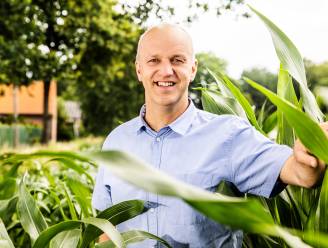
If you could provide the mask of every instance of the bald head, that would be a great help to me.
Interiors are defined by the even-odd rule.
[[[190,36],[185,29],[178,25],[165,23],[158,25],[152,27],[147,30],[141,35],[139,39],[136,58],[136,62],[148,52],[152,49],[163,44],[167,44],[174,43],[174,45],[178,44],[185,49],[186,53],[188,53],[193,60],[195,58],[192,40]]]

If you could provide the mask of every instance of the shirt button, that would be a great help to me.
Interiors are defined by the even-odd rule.
[[[160,137],[157,137],[156,140],[158,143],[160,141]]]

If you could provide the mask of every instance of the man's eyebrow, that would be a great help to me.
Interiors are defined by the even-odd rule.
[[[146,59],[157,58],[160,56],[156,54],[152,54],[154,55],[146,55],[145,57]]]
[[[186,55],[182,54],[175,54],[177,55],[173,55],[172,58],[176,58],[177,57],[186,59],[188,57]]]

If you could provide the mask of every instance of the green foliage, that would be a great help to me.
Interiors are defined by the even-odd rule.
[[[277,76],[266,69],[264,68],[252,68],[248,70],[244,70],[241,75],[241,78],[247,77],[248,78],[252,78],[254,81],[259,82],[264,86],[272,91],[276,91],[277,89]],[[243,82],[242,86],[242,90],[250,96],[250,100],[251,102],[255,107],[256,112],[259,112],[264,103],[266,99],[265,96],[253,88],[248,84]],[[270,110],[270,114],[274,111],[274,107],[272,103],[267,103],[266,108],[266,109]]]
[[[328,86],[328,62],[324,62],[319,64],[315,64],[312,62],[308,60],[303,61],[305,62],[306,72],[307,80],[309,83],[309,87],[312,89],[319,85],[326,86]]]
[[[225,72],[226,70],[227,62],[224,60],[218,57],[214,54],[211,52],[203,53],[205,52],[196,54],[196,58],[198,63],[197,73],[195,78],[192,82],[190,86],[190,88],[204,87],[206,85],[213,82],[213,78],[208,70],[210,70],[214,72],[214,73],[218,73],[221,71]],[[201,104],[201,92],[197,91],[193,91],[190,95],[193,100],[198,107],[202,107]]]
[[[32,125],[23,125],[19,124],[18,126],[19,134],[19,143],[22,144],[30,144],[38,143],[40,140],[41,134],[41,130],[39,127]],[[0,147],[5,146],[13,147],[14,128],[14,125],[12,125],[0,124]]]
[[[121,235],[114,226],[147,211],[145,202],[138,200],[127,201],[112,206],[97,214],[95,210],[91,208],[91,195],[94,185],[94,181],[90,174],[94,174],[96,169],[95,165],[90,159],[71,152],[59,152],[41,151],[30,154],[6,154],[1,156],[0,161],[0,213],[0,243],[10,247],[47,247],[50,242],[50,247],[95,247],[95,241],[102,233],[106,233],[117,247],[125,247],[127,243],[141,241],[140,237],[156,239],[161,242],[163,241],[155,236],[145,232],[141,232],[141,237],[136,231]],[[134,240],[127,240],[123,237],[132,237],[134,233]],[[27,169],[29,173],[24,176],[21,174]],[[15,183],[8,184],[9,180]]]
[[[66,140],[70,140],[74,139],[74,135],[73,128],[72,124],[68,123],[68,118],[64,104],[64,100],[60,97],[58,97],[57,100],[57,140],[61,141]]]
[[[80,99],[83,112],[84,124],[87,131],[97,134],[106,134],[110,130],[117,126],[120,122],[128,120],[137,115],[144,100],[142,85],[136,80],[134,65],[137,41],[141,31],[138,26],[131,23],[131,18],[107,11],[108,7],[105,5],[99,14],[99,19],[112,19],[106,26],[104,22],[95,23],[90,31],[90,35],[91,39],[88,40],[85,50],[81,58],[80,67],[81,73],[78,79],[77,93]]]

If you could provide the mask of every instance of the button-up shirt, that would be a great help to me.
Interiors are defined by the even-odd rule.
[[[217,115],[197,109],[191,101],[187,110],[172,123],[164,127],[157,132],[151,129],[144,120],[145,106],[141,109],[139,116],[121,125],[112,131],[106,139],[103,145],[103,150],[114,149],[124,151],[136,156],[161,171],[183,181],[213,192],[221,180],[229,181],[235,185],[240,191],[268,197],[275,193],[277,186],[277,181],[282,167],[292,151],[289,147],[276,144],[258,132],[244,119],[231,115]],[[148,193],[127,183],[112,175],[110,171],[104,167],[100,166],[97,176],[92,201],[93,207],[101,211],[112,205],[126,200],[137,199],[148,201],[150,210],[130,220],[118,225],[118,231],[125,231],[135,229],[147,231],[165,239],[175,248],[186,247],[186,248],[241,247],[242,239],[242,232],[232,230],[209,219],[196,211],[179,199]],[[128,247],[162,247],[154,241],[148,240]]]

